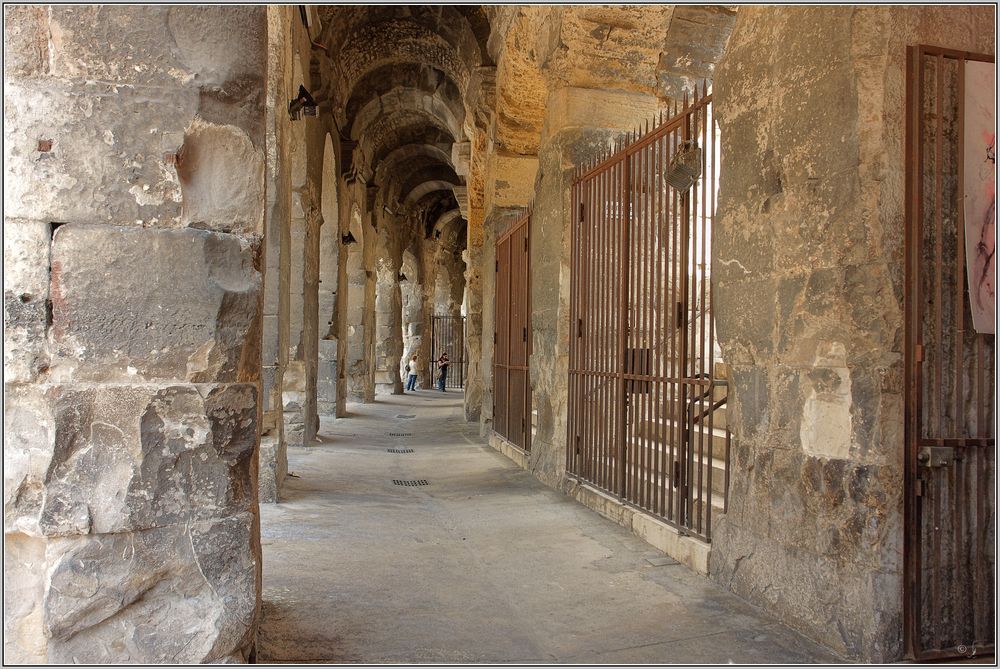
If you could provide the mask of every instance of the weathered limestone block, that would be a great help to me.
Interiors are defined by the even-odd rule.
[[[259,488],[258,495],[260,503],[277,503],[280,499],[280,493],[288,470],[287,455],[287,445],[283,440],[273,436],[263,436],[261,440],[259,451]]]
[[[49,296],[49,261],[50,223],[18,219],[5,219],[3,232],[4,244],[4,369],[6,382],[24,382],[32,380],[49,366],[45,334],[47,323],[47,300]]]
[[[259,233],[263,231],[264,161],[263,152],[255,148],[250,136],[243,130],[233,125],[219,125],[208,123],[196,118],[187,129],[177,162],[177,173],[180,179],[182,202],[182,221],[190,227],[248,234]]]
[[[337,416],[338,341],[334,339],[320,339],[318,343],[319,347],[319,357],[317,373],[317,409],[319,414]]]
[[[192,382],[256,381],[260,370],[259,337],[255,337],[260,276],[254,267],[251,247],[235,236],[196,230],[164,230],[67,224],[57,230],[52,246],[53,380],[128,382],[177,379]]]
[[[248,512],[227,518],[169,525],[136,532],[61,538],[50,541],[46,550],[46,588],[41,602],[47,639],[47,661],[55,663],[119,663],[210,662],[238,654],[253,642],[257,584],[259,579],[259,538],[256,515]]]
[[[206,87],[219,86],[245,78],[260,78],[266,43],[265,7],[209,6],[108,6],[57,5],[52,7],[51,31],[52,73],[62,77],[74,77],[140,86],[169,87],[191,85]]]
[[[4,10],[4,78],[40,76],[47,73],[49,61],[48,22],[48,7],[43,5],[5,5]]]
[[[252,465],[257,433],[256,388],[253,384],[208,385],[53,385],[7,386],[5,407],[4,530],[47,536],[120,533],[235,515],[253,509]]]
[[[8,385],[5,398],[4,501],[5,544],[15,562],[5,577],[6,602],[5,629],[12,637],[5,646],[5,660],[58,662],[200,662],[243,651],[252,640],[258,574],[256,500],[253,486],[257,430],[256,387],[251,384],[213,385]]]
[[[42,664],[46,662],[46,640],[41,631],[43,627],[43,605],[42,598],[45,587],[45,551],[46,543],[43,539],[19,533],[4,534],[4,647],[3,658],[4,664],[18,664],[23,663]]]
[[[185,130],[198,110],[198,91],[185,89],[149,92],[90,81],[84,82],[48,78],[41,82],[5,81],[4,155],[5,159],[4,207],[7,216],[54,221],[125,223],[147,222],[156,225],[175,225],[180,221],[181,189],[174,165],[164,159],[164,153],[175,154],[183,143]],[[44,147],[41,140],[52,143]]]

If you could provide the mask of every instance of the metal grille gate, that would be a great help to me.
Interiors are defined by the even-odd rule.
[[[466,374],[465,337],[465,316],[434,316],[432,323],[432,352],[431,371],[432,387],[437,388],[438,369],[436,363],[442,352],[447,352],[450,362],[445,384],[446,389],[463,389]]]
[[[995,642],[994,574],[995,474],[995,336],[975,333],[972,326],[966,272],[963,204],[963,132],[962,107],[966,61],[994,62],[994,57],[923,46],[909,48],[907,82],[905,313],[905,525],[904,624],[907,653],[918,660],[991,653]]]
[[[630,504],[657,516],[686,533],[710,541],[713,509],[723,511],[728,488],[730,437],[725,421],[726,388],[716,357],[710,281],[711,233],[715,210],[719,145],[710,96],[704,91],[645,134],[633,134],[610,155],[579,171],[573,187],[573,207],[579,218],[572,231],[571,304],[567,471]],[[680,183],[699,168],[702,175],[689,189]]]
[[[531,444],[531,392],[529,380],[528,359],[531,352],[530,265],[530,244],[529,239],[531,215],[529,210],[498,238],[496,246],[496,281],[494,355],[494,410],[493,431],[520,448],[529,452]]]

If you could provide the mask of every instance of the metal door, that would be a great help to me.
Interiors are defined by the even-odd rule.
[[[531,215],[529,210],[498,238],[496,248],[496,282],[494,352],[494,410],[493,431],[520,448],[529,452],[531,445],[531,394],[528,365],[532,342],[530,296],[530,227]]]
[[[580,170],[573,186],[573,206],[578,215],[572,230],[571,303],[567,469],[575,476],[702,539],[710,540],[713,510],[723,511],[728,488],[730,435],[724,424],[725,382],[717,365],[710,281],[712,223],[714,219],[718,168],[718,141],[711,100],[705,88],[692,101],[643,133],[633,133],[609,155]]]
[[[994,644],[995,412],[995,336],[976,333],[972,327],[965,258],[963,108],[965,69],[967,61],[994,62],[991,56],[917,45],[908,50],[907,94],[905,280],[905,514],[904,633],[908,655],[918,660],[991,654]]]
[[[434,316],[432,323],[432,354],[431,371],[432,387],[436,388],[439,372],[436,362],[442,352],[447,352],[449,359],[449,365],[445,385],[446,389],[463,389],[467,362],[465,352],[465,317],[441,316]]]

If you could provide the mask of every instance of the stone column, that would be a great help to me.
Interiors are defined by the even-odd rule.
[[[399,268],[392,265],[390,261],[382,261],[377,271],[378,275],[376,303],[375,307],[376,325],[375,357],[376,365],[376,390],[392,394],[403,394],[403,385],[399,371],[403,348],[401,321],[402,299],[400,284],[397,279]]]
[[[308,208],[307,164],[304,120],[300,120],[291,124],[288,136],[291,176],[289,239],[288,328],[287,363],[283,374],[282,395],[285,439],[289,445],[300,446],[306,443],[304,409],[306,390],[306,371],[302,351],[306,262],[307,250],[307,227],[306,212]]]
[[[483,395],[482,340],[484,299],[483,301],[482,264],[484,239],[483,232],[483,210],[477,207],[470,207],[467,231],[466,268],[463,281],[466,295],[466,330],[465,334],[468,366],[465,384],[464,410],[466,421],[477,423],[480,419]]]
[[[291,180],[288,151],[289,117],[281,112],[279,103],[295,93],[291,89],[291,14],[287,8],[271,7],[268,11],[268,79],[266,112],[267,154],[266,177],[266,222],[263,321],[262,334],[262,408],[261,441],[259,452],[259,497],[261,502],[277,503],[281,485],[287,472],[287,446],[284,435],[282,391],[282,377],[288,358],[288,302],[290,271],[289,259],[290,243],[289,212]]]
[[[493,376],[496,288],[496,242],[498,235],[525,212],[533,198],[538,165],[537,157],[529,155],[512,155],[495,153],[490,155],[486,170],[486,218],[483,228],[483,239],[480,266],[482,306],[481,351],[480,357],[482,393],[480,417],[482,437],[491,433],[494,412],[493,397]]]
[[[362,215],[359,210],[352,215],[351,231],[357,242],[349,245],[348,256],[347,357],[347,394],[353,401],[374,402],[374,327],[375,293],[374,260],[376,252],[376,231],[369,221],[370,214]]]
[[[657,110],[656,97],[637,93],[567,87],[554,90],[549,96],[538,159],[538,180],[530,232],[532,277],[531,287],[533,347],[529,362],[533,406],[538,412],[538,428],[533,440],[529,466],[537,477],[551,485],[560,485],[565,474],[568,384],[570,231],[572,216],[570,204],[573,170],[604,150],[613,138],[653,117]]]
[[[257,268],[264,230],[266,7],[218,6],[13,6],[5,8],[5,177],[4,181],[5,357],[4,473],[5,507],[5,663],[76,663],[243,662],[253,647],[259,611],[260,551],[256,484],[261,356],[261,275]]]
[[[318,327],[317,412],[322,415],[337,416],[338,340],[336,323],[338,307],[337,292],[338,286],[340,237],[336,217],[328,220],[325,215],[320,231],[319,261],[320,265],[319,284]],[[336,188],[336,183],[324,183],[324,188]]]
[[[722,130],[722,171],[713,254],[713,285],[718,336],[729,371],[729,424],[734,433],[729,510],[714,527],[710,569],[712,577],[793,627],[853,660],[881,663],[901,656],[903,381],[902,377],[905,66],[907,44],[934,43],[961,50],[994,52],[994,9],[986,7],[740,7],[727,53],[716,74],[716,111]]]

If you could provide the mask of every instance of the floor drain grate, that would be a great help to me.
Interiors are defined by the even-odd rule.
[[[413,453],[414,451],[413,449],[405,448],[400,449],[398,448],[388,448],[387,451],[389,453]]]
[[[388,432],[387,435],[391,437],[411,437],[413,433],[404,433]]]
[[[404,480],[394,479],[393,482],[394,485],[405,486],[423,486],[428,485],[428,481],[423,479],[417,480]]]
[[[396,418],[405,419],[413,419],[417,416],[415,415],[404,414],[403,414],[396,415]]]

